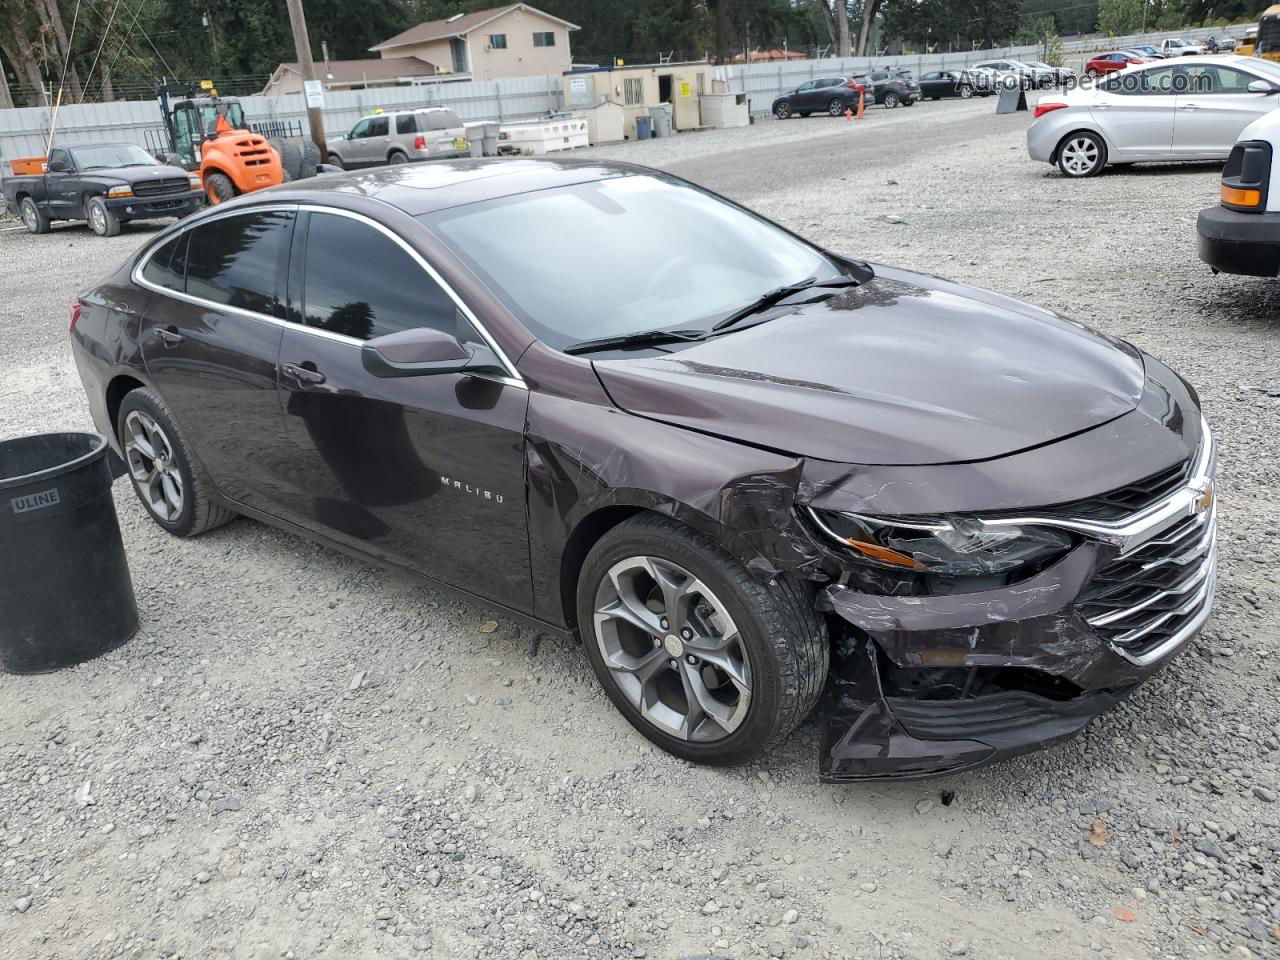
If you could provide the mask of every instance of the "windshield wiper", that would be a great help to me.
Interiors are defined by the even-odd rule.
[[[572,355],[586,353],[605,349],[649,346],[667,343],[699,341],[705,337],[706,331],[700,330],[651,330],[636,333],[582,341],[565,346],[561,352]]]
[[[819,281],[813,278],[779,287],[764,294],[754,301],[728,315],[715,323],[712,328],[713,332],[729,328],[742,320],[777,304],[788,296],[810,290],[836,289],[860,285],[861,281],[849,276],[841,276],[832,279]]]

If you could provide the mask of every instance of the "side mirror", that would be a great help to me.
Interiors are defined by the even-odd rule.
[[[402,331],[373,339],[363,344],[361,356],[363,366],[371,375],[381,378],[392,378],[481,371],[497,367],[497,361],[488,348],[477,345],[464,345],[454,336],[434,328],[423,327]]]
[[[1248,86],[1248,91],[1253,93],[1270,94],[1280,91],[1280,89],[1269,81],[1264,79],[1255,79]]]
[[[50,160],[47,164],[47,172],[65,172],[69,169],[67,162],[60,160]]]

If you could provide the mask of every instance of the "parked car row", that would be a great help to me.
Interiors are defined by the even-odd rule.
[[[856,110],[861,99],[865,107],[874,104],[890,108],[913,105],[921,99],[921,87],[908,72],[884,70],[860,75],[833,76],[811,80],[780,96],[773,101],[770,111],[779,119],[785,120],[795,116],[806,117],[817,112],[839,117],[849,110]]]

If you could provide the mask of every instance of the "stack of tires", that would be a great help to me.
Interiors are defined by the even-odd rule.
[[[318,148],[312,140],[293,138],[286,140],[272,138],[268,142],[281,158],[285,182],[310,178],[315,176],[322,159]]]

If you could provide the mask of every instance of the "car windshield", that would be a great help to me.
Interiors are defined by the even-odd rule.
[[[1248,69],[1257,71],[1261,73],[1267,74],[1280,81],[1280,63],[1264,59],[1260,57],[1250,58],[1246,61]]]
[[[779,287],[813,278],[824,281],[842,275],[834,263],[814,248],[751,213],[689,185],[655,175],[627,175],[472,204],[422,216],[421,220],[450,244],[540,339],[557,348],[584,341],[669,329],[709,329],[714,322]]]
[[[139,166],[157,166],[157,160],[140,147],[132,144],[107,144],[94,146],[76,147],[71,151],[78,169],[83,171],[87,170]]]

